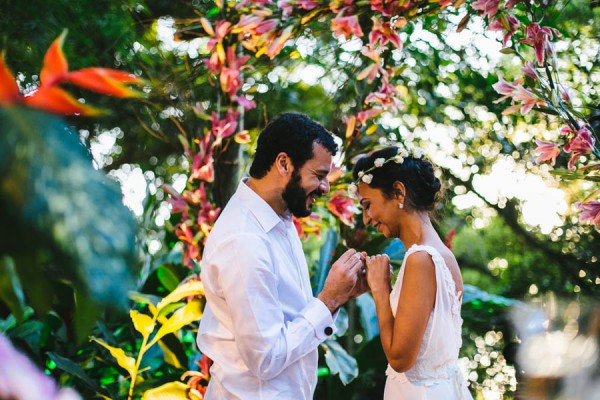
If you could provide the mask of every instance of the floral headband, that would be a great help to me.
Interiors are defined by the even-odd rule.
[[[358,183],[361,181],[367,184],[372,183],[373,175],[371,172],[377,168],[379,168],[388,163],[393,162],[397,164],[402,164],[405,158],[409,157],[409,152],[403,147],[398,147],[396,154],[388,159],[382,158],[375,158],[373,166],[365,170],[358,172],[358,179],[350,184],[348,187],[348,193],[355,198],[358,191]],[[412,150],[412,157],[419,159],[423,157],[424,153],[419,147]]]

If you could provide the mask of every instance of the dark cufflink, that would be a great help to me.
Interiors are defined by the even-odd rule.
[[[329,326],[328,326],[324,329],[324,333],[328,336],[329,336],[333,333],[333,329]]]

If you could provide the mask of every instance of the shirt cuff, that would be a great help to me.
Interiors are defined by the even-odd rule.
[[[314,329],[316,336],[321,342],[325,340],[337,331],[335,324],[335,318],[338,314],[337,310],[333,317],[330,311],[321,300],[314,298],[314,300],[305,307],[301,312],[305,319],[307,319]]]

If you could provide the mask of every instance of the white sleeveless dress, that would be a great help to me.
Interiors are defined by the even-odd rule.
[[[413,245],[407,251],[395,284],[390,295],[390,304],[395,317],[404,275],[406,260],[410,254],[420,251],[424,251],[431,255],[435,267],[436,281],[437,287],[435,304],[430,315],[415,365],[404,373],[395,372],[389,364],[386,371],[387,378],[383,400],[473,400],[466,383],[457,365],[459,350],[462,344],[461,332],[462,320],[460,313],[461,309],[461,295],[456,292],[456,286],[451,274],[443,258],[437,250],[430,246]]]

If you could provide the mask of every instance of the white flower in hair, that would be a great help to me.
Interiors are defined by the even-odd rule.
[[[379,167],[383,166],[386,160],[384,159],[386,158],[378,158],[374,160],[374,165],[375,167]]]
[[[402,164],[404,160],[404,157],[402,155],[398,154],[397,155],[393,157],[393,161],[398,164]]]
[[[365,173],[364,171],[359,171],[358,173],[358,177],[359,179],[363,177]]]
[[[354,197],[357,193],[358,192],[358,188],[356,184],[355,183],[351,183],[348,187],[348,191],[350,195]]]
[[[400,149],[398,154],[403,158],[407,158],[409,155],[408,151],[404,148],[402,148]]]
[[[413,150],[413,154],[414,158],[415,158],[419,159],[423,157],[424,153],[422,149],[417,147]]]
[[[372,182],[373,176],[372,174],[364,174],[361,179],[364,183],[369,184]]]

